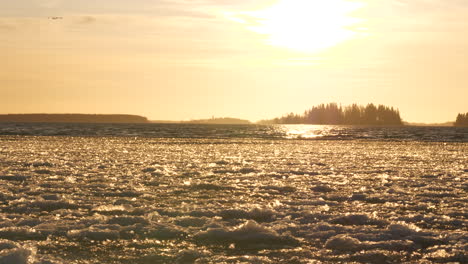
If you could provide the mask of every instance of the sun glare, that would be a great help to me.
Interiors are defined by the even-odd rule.
[[[340,43],[353,38],[359,34],[359,30],[355,26],[361,20],[351,16],[352,12],[357,10],[362,7],[362,3],[348,1],[346,0],[280,0],[274,5],[262,10],[226,14],[232,20],[246,25],[248,29],[265,36],[267,44],[292,50],[309,53],[315,53],[334,46]]]

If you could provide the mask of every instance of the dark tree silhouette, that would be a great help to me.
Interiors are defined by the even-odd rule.
[[[303,123],[316,124],[328,124],[343,123],[343,112],[342,108],[335,103],[331,103],[326,105],[322,104],[307,111],[306,110],[302,119]]]
[[[62,123],[147,123],[149,122],[147,118],[142,116],[134,115],[116,115],[94,114],[8,114],[6,115],[0,115],[0,122],[23,122],[27,123],[32,122],[39,122]]]
[[[375,106],[374,104],[368,104],[366,107],[355,104],[344,107],[335,103],[330,103],[328,104],[322,104],[305,111],[303,115],[299,115],[291,113],[282,117],[271,120],[271,123],[282,124],[320,124],[324,125],[328,124],[339,125],[387,125],[398,126],[403,124],[398,110],[393,108],[382,105]]]
[[[464,113],[459,113],[461,114],[458,114],[456,121],[454,124],[454,126],[463,127],[468,127],[468,113],[462,114]]]

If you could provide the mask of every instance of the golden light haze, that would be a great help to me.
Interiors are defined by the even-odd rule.
[[[357,29],[350,29],[360,20],[350,17],[350,13],[357,10],[363,4],[341,0],[316,1],[304,0],[280,0],[269,7],[257,11],[253,11],[233,13],[227,13],[226,16],[232,20],[246,25],[247,28],[265,36],[268,44],[308,53],[317,53],[320,51],[352,38],[357,34]]]
[[[20,0],[14,1],[0,0],[0,59],[2,63],[0,74],[0,113],[123,113],[144,115],[151,119],[183,120],[216,116],[229,116],[255,120],[276,117],[288,112],[301,112],[315,104],[331,102],[364,104],[370,102],[398,107],[406,121],[441,122],[454,120],[457,113],[467,112],[468,84],[468,20],[468,2],[435,0],[375,0],[361,1],[331,0],[316,1],[296,0],[249,0],[231,1],[217,0],[175,1],[147,0],[124,1]]]

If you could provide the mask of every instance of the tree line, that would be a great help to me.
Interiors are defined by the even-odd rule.
[[[456,120],[454,124],[456,126],[464,127],[468,127],[468,113],[462,114],[464,113],[460,113],[459,115],[458,113]]]
[[[369,104],[365,106],[354,104],[343,107],[335,103],[330,103],[328,104],[322,104],[315,106],[301,114],[297,114],[291,113],[275,119],[263,122],[267,123],[282,124],[308,124],[331,125],[378,125],[401,126],[403,123],[398,109],[382,105]]]
[[[4,115],[0,115],[0,122],[39,122],[62,123],[147,123],[149,122],[147,118],[142,116],[135,115],[117,114],[73,114],[8,114]]]

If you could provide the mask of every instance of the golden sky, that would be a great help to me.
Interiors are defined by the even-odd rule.
[[[315,104],[333,102],[345,104],[370,102],[398,107],[406,121],[439,122],[454,120],[458,112],[468,112],[468,0],[246,0],[79,0],[0,0],[0,113],[124,113],[145,115],[151,119],[184,120],[217,116],[228,116],[256,120],[276,117],[288,112],[301,112]]]

